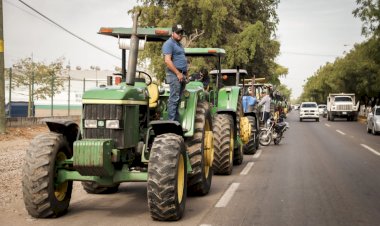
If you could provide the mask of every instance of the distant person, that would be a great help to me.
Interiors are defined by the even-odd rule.
[[[263,120],[265,125],[270,116],[270,109],[271,99],[269,95],[266,90],[263,90],[262,93],[262,98],[258,104],[258,106],[264,106],[263,110],[264,114]]]
[[[188,63],[185,54],[184,48],[180,42],[184,34],[184,30],[181,24],[177,24],[172,27],[172,36],[163,44],[162,48],[162,52],[164,56],[164,61],[166,65],[166,82],[169,83],[170,89],[170,93],[168,101],[168,119],[174,121],[179,121],[179,114],[178,110],[181,96],[186,84],[187,73],[188,67]]]
[[[198,81],[202,82],[205,90],[209,89],[208,88],[209,82],[210,84],[210,79],[208,74],[208,70],[206,68],[202,68],[198,73],[191,74],[190,81]]]

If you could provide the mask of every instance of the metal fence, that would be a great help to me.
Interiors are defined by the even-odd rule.
[[[28,86],[15,88],[11,88],[10,84],[12,83],[12,70],[9,70],[5,85],[5,98],[7,103],[18,101],[25,101],[29,103],[29,111],[27,115],[30,117],[43,117],[66,116],[77,116],[81,114],[82,104],[81,102],[84,91],[104,85],[107,83],[107,75],[109,75],[113,72],[107,71],[97,71],[95,72],[91,70],[77,71],[69,71],[66,75],[57,77],[64,80],[63,89],[58,93],[51,94],[49,90],[47,90],[47,94],[52,96],[44,100],[35,98],[34,92],[38,87],[34,84],[29,84]],[[6,109],[8,118],[11,118],[12,105],[9,105],[10,109]],[[50,90],[55,90],[55,84],[53,78],[51,84]]]

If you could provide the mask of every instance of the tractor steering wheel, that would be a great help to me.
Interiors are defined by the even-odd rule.
[[[152,77],[147,73],[143,71],[137,71],[138,73],[138,78],[143,78],[141,77],[143,73],[143,77],[147,77],[148,78],[148,82],[147,80],[146,83],[147,86],[151,84],[152,82]]]

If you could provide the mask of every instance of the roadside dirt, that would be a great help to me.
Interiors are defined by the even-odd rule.
[[[37,135],[48,131],[47,126],[43,125],[39,125],[37,126],[29,127],[7,128],[5,134],[0,134],[0,203],[0,207],[5,207],[10,204],[14,202],[18,199],[22,199],[21,175],[25,152],[28,145],[31,139]]]
[[[35,219],[28,215],[23,203],[22,184],[21,186],[22,174],[22,168],[24,164],[24,157],[28,146],[31,140],[36,136],[42,133],[45,133],[49,131],[47,125],[34,125],[36,126],[24,127],[8,127],[5,134],[0,134],[0,226],[5,218],[12,225],[25,225],[25,221],[33,224],[37,223]],[[75,201],[87,196],[80,183],[74,183],[73,190],[76,194]]]

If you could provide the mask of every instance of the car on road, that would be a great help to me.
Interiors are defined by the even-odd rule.
[[[327,105],[325,104],[319,104],[318,107],[319,114],[322,115],[324,111],[324,109],[327,109]]]
[[[373,136],[374,135],[379,132],[380,132],[380,106],[375,106],[372,111],[372,112],[369,113],[367,117],[367,131],[368,133],[372,132]]]
[[[318,106],[316,102],[302,102],[300,106],[299,119],[301,122],[305,119],[315,119],[318,123],[319,121],[319,115]]]
[[[322,116],[324,118],[328,117],[327,116],[328,110],[327,112],[327,107],[323,109]]]

